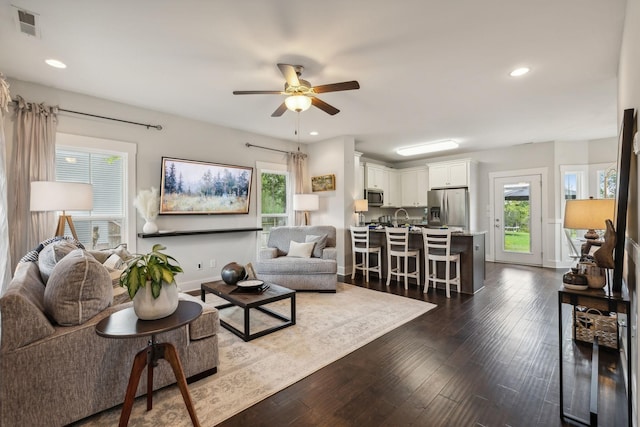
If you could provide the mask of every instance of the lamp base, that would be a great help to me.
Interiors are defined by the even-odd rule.
[[[63,214],[59,216],[58,222],[55,234],[55,236],[64,236],[65,230],[65,223],[67,223],[74,239],[78,240],[77,234],[70,215],[66,215],[63,211]]]
[[[593,229],[589,229],[584,235],[584,238],[588,240],[598,240],[600,237],[598,233]]]

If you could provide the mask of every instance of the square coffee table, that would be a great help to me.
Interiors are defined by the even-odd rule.
[[[295,325],[296,321],[295,296],[296,291],[271,283],[267,289],[261,292],[247,292],[235,285],[229,285],[220,280],[201,284],[201,299],[205,302],[205,296],[207,292],[211,293],[230,302],[225,304],[217,305],[218,310],[236,306],[242,308],[244,312],[244,330],[240,330],[222,319],[220,319],[220,324],[227,329],[245,341],[249,341],[287,327]],[[250,330],[250,315],[251,309],[256,309],[272,317],[283,321],[279,324],[253,333]],[[290,318],[263,306],[267,304],[286,299],[290,299]]]

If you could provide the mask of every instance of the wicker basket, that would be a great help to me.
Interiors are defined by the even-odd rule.
[[[580,341],[593,343],[594,337],[597,336],[599,344],[603,346],[615,349],[619,349],[617,313],[603,313],[596,309],[578,306],[574,308],[574,339]]]

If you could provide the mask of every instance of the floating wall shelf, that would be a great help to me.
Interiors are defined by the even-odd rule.
[[[140,238],[155,238],[162,237],[185,236],[193,235],[212,234],[226,233],[241,232],[247,232],[262,231],[264,228],[232,228],[228,229],[217,229],[195,230],[172,231],[153,233],[139,233],[136,235]]]

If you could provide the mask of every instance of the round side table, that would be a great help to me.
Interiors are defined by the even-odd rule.
[[[170,343],[158,343],[156,339],[157,334],[176,329],[193,321],[202,314],[202,307],[198,302],[181,300],[175,312],[167,317],[155,320],[139,320],[131,307],[113,313],[99,322],[96,326],[96,333],[101,337],[120,339],[147,336],[151,337],[147,346],[136,354],[131,371],[119,423],[121,427],[127,426],[135,398],[135,394],[143,369],[147,366],[148,379],[147,384],[147,411],[152,410],[153,374],[153,368],[157,366],[159,360],[164,359],[171,365],[179,388],[194,426],[200,425],[195,412],[188,389],[184,372],[175,347]]]

